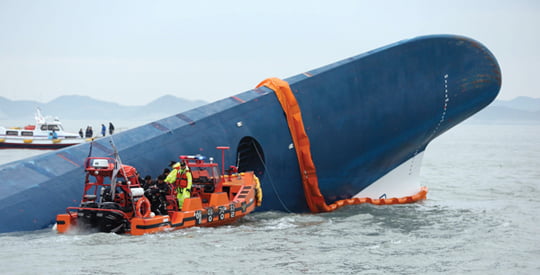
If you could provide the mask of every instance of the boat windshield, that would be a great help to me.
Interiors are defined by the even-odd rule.
[[[220,174],[218,168],[215,166],[207,166],[203,167],[190,167],[194,183],[211,183],[215,184],[218,180],[220,178]]]
[[[41,125],[41,130],[44,131],[58,131],[63,130],[61,125],[57,124],[45,124]]]

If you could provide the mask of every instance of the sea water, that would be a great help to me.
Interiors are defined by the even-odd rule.
[[[487,125],[464,123],[435,139],[427,148],[421,172],[421,183],[430,189],[426,201],[412,204],[383,206],[367,205],[348,206],[331,213],[317,214],[300,214],[276,212],[253,213],[233,225],[214,228],[192,228],[171,232],[140,236],[129,236],[103,233],[60,235],[49,229],[36,231],[0,234],[0,274],[282,274],[432,274],[436,273],[465,274],[540,274],[540,125]],[[0,151],[1,163],[35,154],[34,150]]]

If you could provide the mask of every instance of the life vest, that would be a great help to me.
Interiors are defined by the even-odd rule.
[[[186,169],[178,171],[176,180],[175,185],[180,188],[184,188],[188,187],[188,180],[187,173],[189,173],[190,172]]]

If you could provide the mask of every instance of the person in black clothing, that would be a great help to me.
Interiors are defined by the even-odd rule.
[[[170,169],[168,168],[164,168],[162,175],[164,179],[167,177],[170,172]]]
[[[150,199],[151,205],[151,209],[155,214],[160,215],[167,215],[167,209],[166,196],[170,191],[169,185],[163,180],[166,178],[160,175],[155,183],[151,185],[145,192],[145,196]]]
[[[115,128],[113,124],[112,123],[111,121],[109,124],[109,133],[111,136],[114,132]]]
[[[85,136],[87,138],[89,138],[93,137],[93,131],[91,126],[87,126]]]
[[[145,176],[144,180],[140,180],[141,184],[141,186],[145,191],[151,187],[151,186],[155,184],[155,182],[153,182],[151,177],[152,176],[149,175]]]

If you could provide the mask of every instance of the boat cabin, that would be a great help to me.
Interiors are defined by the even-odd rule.
[[[133,201],[138,198],[144,196],[144,190],[139,184],[137,171],[134,167],[127,165],[116,166],[114,158],[98,157],[91,157],[86,159],[85,164],[85,168],[86,174],[84,191],[81,203],[81,207],[95,207],[100,204],[107,203],[113,203],[117,206],[124,208],[128,213],[133,207]]]
[[[186,163],[189,168],[192,175],[192,182],[191,197],[201,197],[203,203],[206,203],[209,199],[211,194],[215,192],[222,192],[221,175],[219,169],[218,164],[213,162],[213,158],[209,158],[209,162],[205,162],[206,157],[200,155],[192,156],[184,156],[184,155],[179,158]]]

